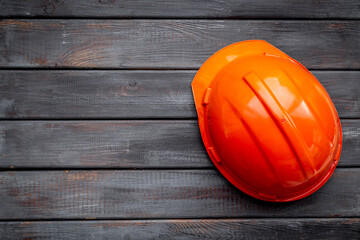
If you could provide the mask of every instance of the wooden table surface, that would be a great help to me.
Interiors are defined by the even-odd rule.
[[[0,6],[0,239],[9,239],[260,239],[360,239],[360,4],[358,0],[329,1],[207,0],[198,1],[136,0],[43,0],[21,1],[1,0]],[[240,192],[219,174],[206,154],[200,137],[190,83],[201,64],[216,51],[231,43],[248,39],[264,39],[304,64],[319,80],[330,94],[341,118],[344,143],[339,165],[330,181],[318,191],[305,199],[288,203],[272,203],[256,200]]]

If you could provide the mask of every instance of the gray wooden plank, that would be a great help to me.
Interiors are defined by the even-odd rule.
[[[41,219],[53,219],[104,218],[108,219],[151,218],[167,218],[252,217],[356,217],[360,216],[359,196],[360,186],[360,169],[355,168],[337,169],[327,184],[318,191],[305,199],[288,203],[271,203],[254,199],[244,194],[235,188],[215,170],[162,170],[82,171],[12,171],[0,173],[0,197],[2,201],[0,211],[0,219],[6,220]]]
[[[343,133],[343,142],[341,155],[340,160],[344,162],[338,165],[351,166],[360,166],[360,160],[359,156],[358,151],[360,152],[360,123],[355,120],[341,120],[342,129]]]
[[[188,121],[64,121],[5,121],[0,123],[0,168],[84,168],[140,168],[144,169],[151,168],[208,168],[213,166],[203,146],[198,128],[197,121],[192,120]],[[342,120],[343,138],[343,147],[339,163],[340,167],[360,166],[359,156],[360,152],[360,120]]]
[[[195,73],[194,71],[70,71],[15,71],[0,71],[0,102],[0,117],[11,118],[145,118],[196,118],[196,113],[190,85]],[[360,71],[358,75],[360,81]]]
[[[33,222],[0,222],[0,236],[2,240],[11,239],[97,239],[206,239],[302,239],[360,239],[360,220],[356,218],[327,219],[317,218],[310,218],[308,219],[220,219],[180,220],[176,219],[172,220],[114,221],[65,221],[61,222],[55,221]]]
[[[4,70],[0,72],[0,118],[28,119],[45,118],[49,119],[68,118],[104,118],[108,119],[113,118],[141,118],[145,119],[154,118],[197,118],[190,85],[196,71],[94,71],[62,70],[42,71],[26,70],[22,71]],[[338,111],[340,117],[351,118],[360,118],[360,71],[312,71],[329,93]]]
[[[41,0],[23,1],[18,1],[4,0],[0,2],[0,17],[44,17],[90,17],[131,18],[135,17],[162,18],[309,18],[313,19],[342,18],[347,18],[359,19],[360,2],[356,0],[336,1],[316,1],[300,0],[296,1],[278,0],[216,0],[202,0],[198,1],[186,0],[179,1],[173,0],[154,0],[150,1],[144,0],[120,1],[110,0],[88,1],[78,1],[74,0],[58,1],[53,0],[45,1]]]
[[[196,121],[74,121],[51,121],[9,122],[5,121],[0,124],[1,140],[0,167],[7,168],[16,168],[20,167],[32,168],[36,167],[55,168],[110,168],[114,167],[127,168],[176,168],[211,167],[212,165],[203,146]]]
[[[356,21],[303,21],[225,20],[81,20],[23,20],[5,19],[0,22],[0,67],[39,67],[52,68],[56,67],[77,68],[178,68],[184,69],[197,68],[210,56],[218,50],[234,42],[251,39],[264,39],[287,53],[311,69],[360,69],[360,49],[357,42],[360,37],[360,24]]]

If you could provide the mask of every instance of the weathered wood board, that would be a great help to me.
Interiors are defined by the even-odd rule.
[[[268,217],[349,217],[360,216],[360,194],[360,168],[347,168],[345,169],[337,169],[331,179],[317,192],[301,200],[285,203],[274,203],[257,200],[241,192],[234,187],[216,170],[125,170],[117,171],[113,170],[101,171],[9,171],[0,173],[0,196],[2,203],[0,210],[0,219],[14,220],[33,219],[83,219],[87,218],[106,219],[186,218]]]
[[[360,220],[357,218],[339,218],[335,219],[313,218],[307,218],[305,219],[211,219],[189,220],[184,219],[166,220],[153,220],[95,221],[51,221],[33,222],[29,221],[23,222],[0,222],[0,234],[3,240],[24,239],[71,239],[75,240],[82,239],[161,239],[165,240],[172,239],[220,239],[279,239],[359,239]]]
[[[295,1],[281,0],[203,0],[199,1],[187,0],[178,1],[174,0],[133,0],[129,1],[109,0],[84,1],[72,0],[38,0],[24,1],[2,0],[0,3],[0,17],[61,17],[80,18],[84,17],[99,18],[105,17],[110,18],[268,18],[272,19],[276,18],[325,19],[339,18],[344,19],[359,19],[360,2],[356,0],[328,1],[315,1],[299,0]]]
[[[127,69],[198,69],[202,63],[216,51],[232,43],[250,39],[261,39],[266,40],[311,69],[360,69],[360,50],[359,46],[360,32],[360,24],[356,21],[345,21],[333,20],[329,21],[251,20],[87,20],[41,20],[5,19],[0,22],[0,68],[40,68],[84,68]]]

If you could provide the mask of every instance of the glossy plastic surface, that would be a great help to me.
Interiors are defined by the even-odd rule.
[[[210,157],[218,169],[231,183],[244,192],[258,199],[281,202],[297,200],[311,194],[321,187],[329,179],[337,164],[341,153],[342,136],[339,118],[333,103],[325,90],[315,77],[303,66],[267,42],[259,40],[252,40],[233,44],[217,52],[206,61],[195,76],[192,85],[202,139]]]

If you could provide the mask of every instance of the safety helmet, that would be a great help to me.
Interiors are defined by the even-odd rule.
[[[301,64],[267,42],[260,40],[251,40],[232,44],[217,52],[204,63],[197,73],[192,83],[192,88],[199,121],[201,135],[208,154],[216,167],[232,184],[242,191],[256,198],[268,201],[279,202],[293,201],[308,196],[320,188],[331,176],[339,160],[342,143],[342,135],[340,121],[334,105],[326,91],[315,77]]]

